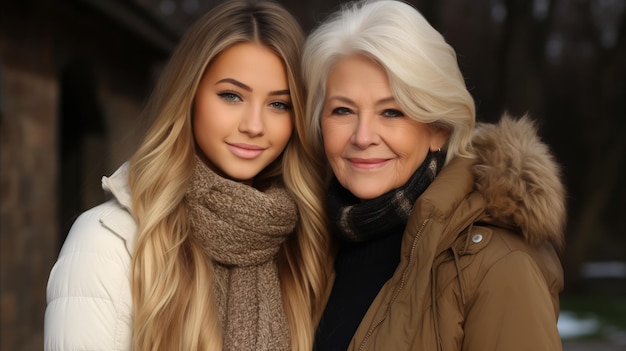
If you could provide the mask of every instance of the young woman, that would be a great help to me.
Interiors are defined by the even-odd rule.
[[[285,8],[271,2],[231,1],[221,4],[204,16],[186,33],[166,67],[144,114],[155,121],[133,158],[110,177],[103,178],[103,188],[114,198],[84,213],[76,221],[51,272],[47,292],[48,305],[45,318],[45,350],[311,350],[315,320],[319,317],[328,268],[328,243],[320,229],[325,227],[320,202],[309,194],[322,192],[317,170],[322,166],[302,140],[303,93],[299,76],[303,31]]]
[[[497,125],[475,124],[474,103],[457,64],[455,52],[413,7],[397,0],[351,2],[325,20],[307,39],[302,59],[307,92],[307,125],[317,153],[326,157],[332,172],[327,192],[317,194],[327,200],[334,239],[338,245],[331,291],[316,333],[315,350],[461,350],[468,351],[507,350],[559,350],[561,346],[557,325],[559,307],[558,296],[564,280],[557,252],[562,245],[565,216],[565,200],[558,167],[529,118],[514,119],[506,116]]]

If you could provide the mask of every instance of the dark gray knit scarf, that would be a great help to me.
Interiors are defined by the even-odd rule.
[[[192,232],[213,262],[216,286],[215,291],[224,338],[224,350],[290,350],[290,336],[282,301],[276,261],[276,255],[281,245],[295,227],[297,216],[295,203],[283,186],[275,184],[263,192],[249,186],[218,176],[197,158],[195,171],[186,195]]]
[[[445,152],[441,151],[435,152],[429,152],[425,159],[404,186],[390,191],[376,198],[364,201],[359,199],[341,185],[335,177],[331,182],[328,198],[329,215],[335,236],[343,241],[354,242],[363,242],[394,233],[401,233],[405,227],[415,201],[432,182],[444,164],[445,158]]]

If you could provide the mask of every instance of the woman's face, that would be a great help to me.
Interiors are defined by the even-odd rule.
[[[325,151],[333,171],[339,182],[359,199],[365,200],[375,198],[391,190],[404,185],[424,160],[429,150],[436,150],[443,146],[447,138],[447,133],[441,129],[437,131],[431,126],[416,121],[405,114],[392,96],[386,71],[375,62],[361,55],[351,55],[339,59],[333,67],[327,80],[326,93],[321,120]]]
[[[214,171],[224,177],[250,184],[255,176],[279,156],[287,145],[293,129],[293,115],[288,80],[285,67],[281,59],[269,49],[257,43],[240,43],[230,47],[217,56],[205,72],[197,90],[193,107],[193,132],[203,160]]]

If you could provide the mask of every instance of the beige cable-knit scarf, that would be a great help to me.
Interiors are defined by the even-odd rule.
[[[203,246],[207,254],[213,261],[216,287],[215,291],[224,337],[224,350],[288,350],[290,346],[290,336],[282,302],[276,259],[277,252],[288,235],[292,233],[296,222],[296,205],[283,186],[273,185],[263,192],[252,187],[220,177],[209,169],[203,162],[196,158],[196,168],[186,195],[193,234]]]

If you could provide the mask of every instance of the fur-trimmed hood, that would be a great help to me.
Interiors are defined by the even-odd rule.
[[[510,226],[519,227],[526,240],[533,246],[547,240],[560,249],[563,244],[563,234],[566,216],[565,190],[561,181],[560,168],[545,143],[540,140],[535,123],[527,116],[517,119],[505,114],[497,124],[478,123],[472,142],[477,159],[473,169],[477,189],[485,198],[487,215],[494,221]]]

